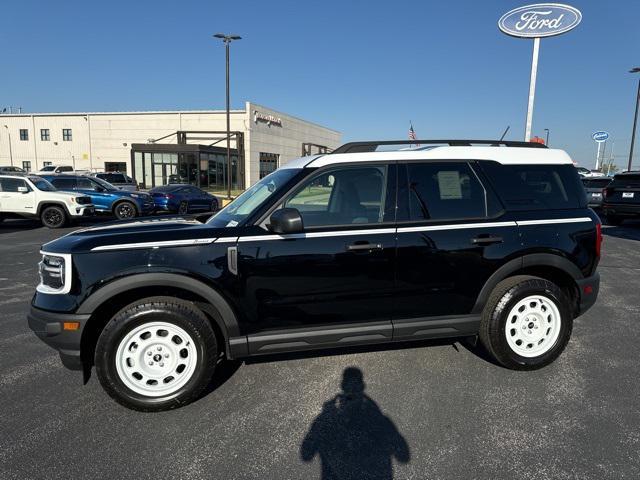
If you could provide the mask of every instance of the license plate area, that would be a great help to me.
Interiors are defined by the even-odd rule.
[[[634,192],[623,192],[622,194],[622,198],[634,198]]]

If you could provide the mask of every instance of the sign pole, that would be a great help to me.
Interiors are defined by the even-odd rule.
[[[528,103],[524,141],[529,142],[531,137],[532,123],[533,110],[535,95],[536,82],[538,62],[540,41],[539,37],[534,38],[532,61],[531,70]]]
[[[595,168],[595,170],[598,170],[599,164],[600,155],[601,147],[603,142],[597,142],[598,147],[597,150]]]

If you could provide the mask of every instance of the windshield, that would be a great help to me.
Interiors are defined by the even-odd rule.
[[[29,177],[29,179],[38,190],[43,191],[57,191],[57,189],[50,183],[46,180],[42,178],[38,177]]]
[[[207,223],[216,227],[232,227],[238,225],[265,202],[270,197],[281,189],[286,184],[301,170],[298,169],[282,169],[276,171],[265,177],[244,192],[210,219]]]

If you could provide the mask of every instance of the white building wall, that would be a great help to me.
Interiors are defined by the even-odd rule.
[[[31,161],[31,168],[35,171],[42,167],[44,162],[50,162],[55,165],[74,165],[76,169],[104,169],[105,162],[125,162],[129,171],[131,143],[147,143],[149,139],[156,139],[173,134],[177,131],[226,131],[226,115],[224,111],[177,111],[173,112],[137,112],[0,115],[0,165],[10,165],[12,156],[14,165],[21,166],[23,161]],[[280,166],[301,155],[302,143],[309,142],[333,148],[340,144],[341,133],[257,104],[246,102],[245,110],[231,110],[231,130],[245,132],[245,183],[247,187],[259,180],[259,153],[263,152],[279,154]],[[272,115],[281,120],[281,126],[255,120],[255,111],[263,115]],[[72,129],[72,141],[63,141],[62,131],[66,128]],[[28,141],[20,141],[19,129],[27,129],[30,135]],[[50,141],[41,141],[40,129],[49,129]],[[177,143],[177,136],[173,135],[156,143]],[[194,140],[189,143],[211,144],[215,139],[207,140]],[[225,147],[227,142],[223,141],[215,146]],[[9,145],[9,133],[11,137],[11,156]],[[236,147],[233,141],[231,147]]]

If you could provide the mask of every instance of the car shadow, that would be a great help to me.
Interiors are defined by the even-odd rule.
[[[393,478],[394,461],[405,464],[411,460],[411,452],[407,442],[391,419],[385,415],[375,401],[365,393],[366,387],[362,371],[356,367],[348,367],[343,371],[340,392],[323,403],[322,409],[312,423],[301,444],[299,453],[302,462],[312,462],[317,456],[321,464],[321,480],[330,480],[363,478],[379,480],[389,480]]]
[[[25,219],[6,219],[0,223],[0,235],[4,234],[17,232],[21,231],[37,229],[42,227],[41,223],[37,220]]]

